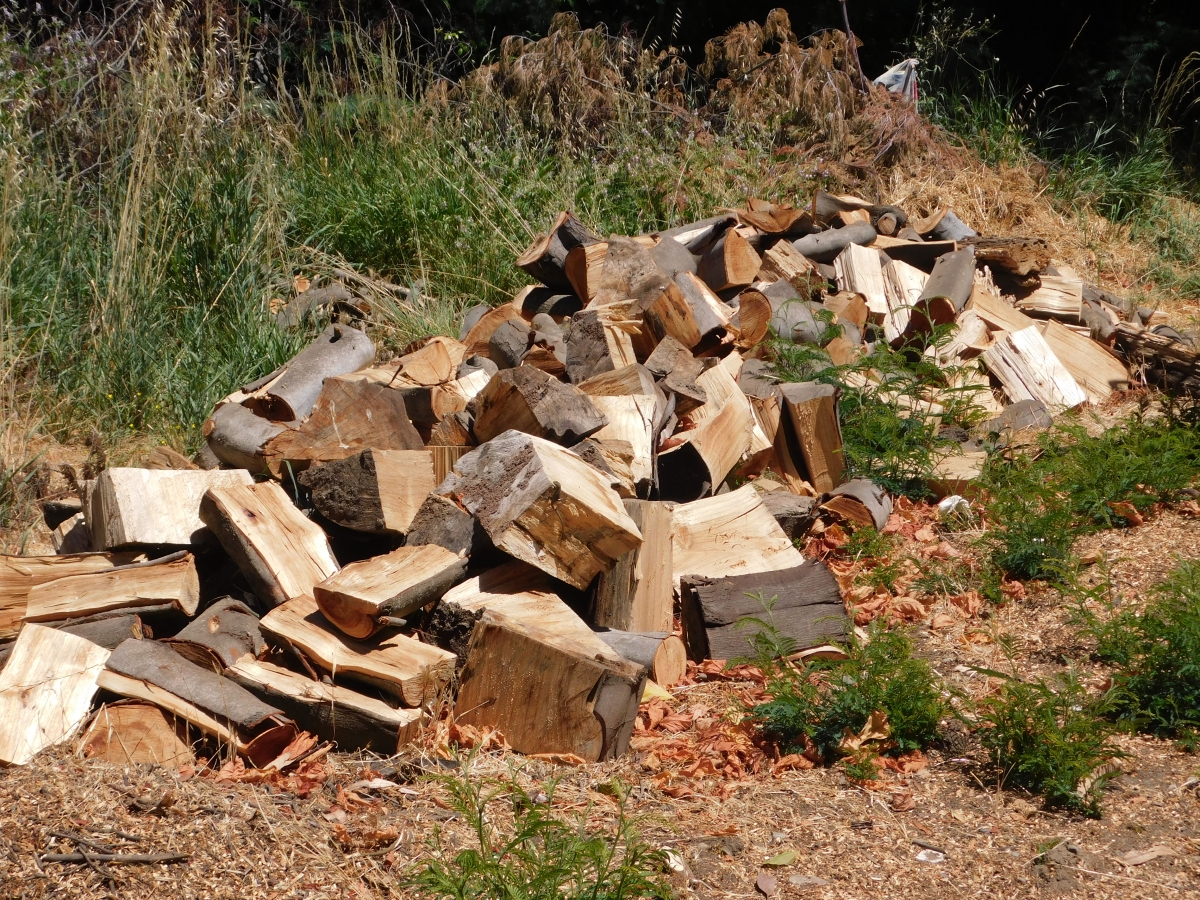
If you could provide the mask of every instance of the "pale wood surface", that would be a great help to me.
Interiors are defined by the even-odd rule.
[[[403,376],[421,385],[435,385],[454,380],[458,367],[468,354],[466,344],[444,336],[435,336],[427,341],[423,346],[412,352],[400,357],[398,369]]]
[[[474,427],[477,438],[484,443],[504,432],[512,429],[567,445],[578,442],[606,425],[607,421],[590,398],[575,386],[562,383],[535,368],[523,366],[497,372],[477,399]]]
[[[730,311],[702,280],[690,273],[685,272],[677,275],[657,299],[645,309],[645,318],[657,340],[669,335],[690,350],[697,348],[705,339],[718,338],[730,324]]]
[[[631,474],[635,483],[649,483],[653,477],[653,428],[656,420],[657,400],[652,396],[596,396],[591,399],[598,411],[608,419],[608,424],[592,434],[592,439],[599,441],[627,441],[632,449]]]
[[[32,587],[23,621],[40,622],[90,615],[115,609],[174,604],[189,617],[196,613],[200,597],[200,586],[193,556],[185,552],[180,558],[167,557],[164,561],[128,565],[103,571],[65,577]]]
[[[843,290],[861,294],[865,299],[871,314],[877,321],[884,321],[889,313],[889,309],[880,253],[875,249],[850,243],[838,256],[834,262],[839,286]]]
[[[1083,284],[1081,279],[1047,275],[1041,275],[1040,286],[1030,294],[1017,302],[1017,308],[1027,313],[1041,317],[1047,317],[1077,323],[1082,320],[1083,294]]]
[[[209,488],[251,484],[254,477],[246,470],[189,471],[130,468],[109,468],[100,474],[91,495],[88,523],[96,549],[103,550],[131,546],[188,546],[204,537],[207,529],[199,514],[202,499]]]
[[[69,555],[24,557],[0,555],[0,640],[8,639],[16,636],[23,618],[31,589],[63,577],[107,571],[117,566],[130,564],[142,555],[137,551],[126,551],[118,553],[92,552]]]
[[[120,765],[139,763],[175,768],[195,762],[189,746],[181,739],[173,717],[152,704],[136,701],[120,701],[103,705],[93,718],[81,741],[81,752],[85,758],[97,758]]]
[[[785,430],[790,449],[793,438],[801,453],[807,481],[819,492],[830,491],[843,481],[844,465],[836,389],[826,384],[782,384],[780,391],[783,403],[781,412],[787,423]]]
[[[0,765],[24,765],[40,752],[70,736],[86,720],[97,685],[97,681],[110,652],[76,635],[34,624],[23,626],[12,653],[0,675]]]
[[[313,586],[336,572],[339,568],[325,533],[298,510],[281,487],[272,481],[263,484],[213,489],[206,496],[204,514],[227,553],[235,560],[255,591],[263,600],[275,605],[302,595],[311,595]]]
[[[1130,374],[1128,368],[1102,345],[1056,321],[1048,321],[1041,327],[1042,337],[1067,370],[1086,393],[1093,404],[1103,403],[1114,391],[1130,389]]]
[[[1036,325],[1036,321],[1010,305],[1003,299],[976,285],[966,308],[974,312],[994,331],[1017,332]]]
[[[635,363],[609,371],[597,374],[577,385],[583,392],[594,398],[604,396],[628,396],[633,395],[656,396],[656,390],[653,376],[648,369],[641,365]]]
[[[698,265],[697,275],[715,291],[723,291],[731,288],[748,286],[755,278],[761,266],[761,259],[750,243],[733,228],[729,228],[705,252]]]
[[[296,647],[325,671],[378,686],[408,706],[415,707],[435,698],[446,686],[453,675],[456,657],[451,653],[401,634],[381,635],[366,641],[354,640],[338,632],[320,612],[312,597],[301,596],[273,610],[260,623],[263,630]]]
[[[621,556],[611,570],[600,575],[597,584],[593,618],[596,625],[626,631],[645,632],[670,631],[673,619],[672,518],[671,505],[665,502],[629,499],[624,501],[625,508],[642,533],[643,544]]]
[[[1034,325],[1021,331],[997,337],[995,343],[980,356],[989,370],[1001,383],[1012,402],[1034,398],[1043,402],[1053,416],[1087,401],[1088,396],[1063,365]]]

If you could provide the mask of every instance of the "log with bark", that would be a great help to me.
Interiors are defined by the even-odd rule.
[[[260,416],[278,422],[294,422],[309,415],[320,394],[325,378],[351,373],[368,366],[374,361],[375,349],[373,342],[361,331],[350,326],[335,324],[329,326],[307,347],[293,358],[276,377],[249,394],[243,403]]]
[[[582,440],[609,423],[587,395],[573,385],[564,384],[535,368],[523,366],[497,373],[477,398],[473,433],[481,443],[490,441],[503,432],[515,430],[568,446]]]
[[[792,244],[786,241],[781,241],[764,252],[760,269],[757,276],[759,280],[767,282],[786,281],[803,299],[809,299],[820,290],[824,283],[824,279],[815,264],[798,251]]]
[[[200,600],[200,585],[193,555],[184,550],[157,559],[120,566],[101,571],[64,577],[30,588],[23,622],[42,622],[87,616],[112,610],[160,606],[168,603],[189,617],[195,614]]]
[[[626,631],[646,632],[671,631],[673,619],[673,576],[671,545],[672,513],[670,503],[631,499],[624,501],[624,507],[642,534],[643,543],[619,557],[612,569],[600,575],[596,585],[592,621],[599,626]]]
[[[1053,319],[1079,325],[1083,320],[1083,285],[1081,280],[1043,274],[1040,278],[1040,286],[1031,293],[1018,300],[1016,307],[1028,315],[1038,318]]]
[[[604,643],[621,656],[642,666],[654,682],[663,687],[678,683],[686,676],[687,654],[684,643],[680,637],[664,631],[650,632],[632,632],[601,628],[596,634]]]
[[[942,325],[952,322],[970,299],[974,285],[975,253],[973,248],[968,247],[942,255],[938,258],[919,298],[917,305],[933,325]]]
[[[704,252],[697,269],[697,276],[714,291],[719,292],[750,285],[757,276],[763,261],[747,240],[740,235],[736,229],[729,228]]]
[[[853,528],[866,527],[882,531],[886,525],[893,509],[892,499],[881,486],[866,478],[857,478],[835,488],[822,504],[821,509],[832,514]]]
[[[961,238],[960,243],[974,248],[977,264],[993,266],[1021,279],[1045,271],[1052,261],[1048,242],[1040,238],[1018,237],[1000,238],[987,236]]]
[[[517,259],[516,265],[535,279],[549,287],[571,292],[572,286],[566,272],[567,255],[577,246],[599,243],[600,239],[589,231],[571,212],[566,211],[559,214],[547,233],[539,236],[532,243]]]
[[[352,530],[372,534],[406,534],[422,504],[439,482],[435,468],[432,449],[400,450],[367,449],[354,456],[310,468],[299,475],[299,481],[310,493],[315,509],[329,521]]]
[[[193,763],[195,759],[188,742],[186,725],[154,705],[143,701],[123,700],[104,704],[93,717],[80,742],[81,753],[85,758],[101,760],[119,765],[146,764],[175,769]]]
[[[247,654],[257,658],[263,655],[266,647],[259,624],[259,617],[242,602],[226,596],[204,610],[202,614],[174,636],[163,640],[182,656],[197,665],[220,672]]]
[[[126,551],[118,553],[90,552],[69,555],[20,557],[0,555],[0,640],[10,639],[16,636],[25,613],[30,591],[34,588],[64,577],[102,572],[138,561],[141,556],[137,551]]]
[[[1184,344],[1129,323],[1122,323],[1116,326],[1116,347],[1130,365],[1149,383],[1171,393],[1190,396],[1200,395],[1200,354]]]
[[[397,362],[397,371],[400,376],[417,384],[431,386],[445,383],[456,378],[456,372],[467,356],[467,348],[466,344],[444,336],[434,336],[416,349],[401,356]]]
[[[793,491],[803,493],[805,483],[818,493],[829,491],[842,482],[844,468],[841,431],[838,412],[839,389],[834,385],[812,382],[780,385],[778,389],[781,405],[781,424],[775,436],[773,466]]]
[[[616,324],[614,313],[605,309],[589,309],[576,314],[572,320],[570,330],[565,339],[565,365],[568,379],[576,385],[594,376],[637,363],[630,334]]]
[[[590,440],[602,446],[611,442],[624,442],[629,445],[631,453],[630,472],[635,492],[645,495],[649,490],[654,477],[655,444],[654,431],[657,415],[657,397],[644,396],[593,396],[591,400],[595,407],[609,423],[592,434]]]
[[[701,279],[689,273],[682,273],[677,275],[662,293],[644,309],[645,320],[655,340],[661,341],[670,335],[695,354],[716,350],[722,345],[733,341],[730,333],[731,311]]]
[[[287,426],[259,416],[250,409],[238,403],[225,403],[218,406],[203,426],[203,433],[208,447],[220,462],[256,473],[264,471],[267,467],[263,449],[271,440],[287,430]]]
[[[742,396],[742,402],[726,402],[716,414],[699,423],[695,428],[680,433],[671,439],[671,446],[661,447],[657,459],[657,473],[660,496],[667,500],[691,501],[715,492],[751,447],[754,439],[756,423],[748,401]]]
[[[682,415],[706,402],[708,397],[696,381],[705,369],[703,362],[694,358],[689,349],[672,337],[668,336],[662,339],[645,362],[645,367],[661,384],[662,389],[675,395],[675,413]]]
[[[869,245],[877,238],[877,231],[868,223],[859,223],[808,235],[792,242],[793,247],[802,255],[815,262],[824,263],[831,262],[850,244]]]

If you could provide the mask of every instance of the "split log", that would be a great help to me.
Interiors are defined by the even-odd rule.
[[[1102,345],[1085,336],[1075,332],[1056,321],[1047,321],[1040,330],[1047,344],[1079,385],[1086,393],[1093,404],[1098,405],[1111,396],[1113,392],[1128,390],[1130,386],[1130,376],[1128,368]]]
[[[524,366],[497,373],[477,398],[474,425],[475,436],[482,443],[489,441],[503,432],[514,430],[569,446],[596,432],[607,424],[607,420],[588,396],[574,386],[565,384],[534,368]]]
[[[689,501],[714,493],[751,447],[756,424],[749,403],[745,402],[728,402],[715,414],[691,430],[679,433],[672,439],[673,445],[660,451],[657,459],[659,492],[663,499]]]
[[[728,228],[737,224],[737,216],[728,214],[721,214],[693,223],[689,223],[656,233],[660,241],[670,238],[681,244],[694,254],[702,254],[707,247]]]
[[[868,223],[859,223],[808,235],[792,242],[792,246],[802,255],[815,262],[824,263],[832,262],[848,245],[855,244],[866,246],[872,243],[877,237],[875,229]]]
[[[979,316],[991,330],[1014,333],[1036,326],[1036,321],[1013,307],[1004,299],[976,286],[966,308]]]
[[[255,594],[270,606],[276,606],[298,596],[311,595],[313,586],[339,570],[325,533],[298,510],[281,487],[272,481],[261,484],[211,489],[205,497],[200,514],[213,531],[224,549],[237,564]]]
[[[877,250],[851,243],[837,257],[834,262],[840,290],[861,294],[864,298],[873,320],[882,325],[890,314],[883,274],[883,259]]]
[[[1000,414],[979,424],[974,430],[974,434],[991,439],[998,443],[1006,443],[1016,434],[1027,429],[1042,430],[1049,428],[1053,425],[1053,419],[1046,407],[1040,400],[1022,400],[1005,407]]]
[[[367,639],[385,627],[384,617],[402,618],[436,600],[466,573],[467,559],[437,545],[403,546],[388,554],[349,564],[340,571],[314,587],[314,597],[324,617],[351,638]]]
[[[854,325],[860,332],[865,328],[870,316],[870,309],[861,294],[849,292],[841,292],[826,297],[823,304],[825,308],[832,311],[840,321],[839,324],[848,323]],[[905,279],[899,279],[905,292],[904,297],[911,291],[911,284]],[[888,266],[898,265],[891,261]],[[889,296],[889,306],[892,300]]]
[[[550,287],[570,292],[572,287],[565,270],[568,253],[577,246],[597,243],[601,240],[592,233],[570,212],[561,212],[547,233],[538,237],[517,259],[516,265],[535,279]]]
[[[625,510],[636,524],[643,537],[643,543],[619,557],[611,570],[601,574],[597,581],[592,620],[598,626],[636,632],[670,631],[673,623],[673,595],[671,539],[672,514],[670,505],[662,502],[630,499],[624,501]]]
[[[1048,275],[1042,275],[1040,279],[1041,283],[1037,289],[1017,302],[1016,307],[1026,314],[1039,318],[1047,318],[1077,324],[1082,322],[1083,300],[1083,285],[1081,280]]]
[[[102,572],[135,562],[140,556],[136,551],[117,553],[84,553],[68,555],[21,557],[0,555],[0,641],[15,637],[25,614],[30,591],[34,588],[64,577]]]
[[[653,397],[657,395],[653,373],[645,366],[637,364],[630,364],[617,369],[597,374],[578,384],[579,389],[591,397],[644,396]]]
[[[765,505],[788,538],[795,541],[804,537],[816,521],[816,510],[817,502],[815,498],[798,495],[786,489],[762,491],[762,500]],[[761,479],[755,485],[762,485]]]
[[[199,666],[220,672],[247,654],[257,658],[263,654],[266,645],[261,633],[258,617],[245,604],[227,596],[205,609],[202,614],[173,637],[164,639],[177,653]]]
[[[418,738],[427,715],[420,709],[394,708],[381,700],[358,693],[345,687],[312,680],[282,667],[247,656],[234,663],[226,672],[227,676],[266,702],[278,706],[301,727],[323,740],[334,741],[344,750],[364,749],[389,757]]]
[[[225,403],[216,408],[203,427],[203,433],[208,447],[222,463],[257,473],[265,470],[267,464],[262,450],[271,440],[288,430],[286,426],[256,415],[253,411],[238,403]]]
[[[406,538],[406,546],[436,545],[444,548],[457,555],[463,554],[475,561],[495,550],[480,522],[456,504],[453,500],[436,495],[429,495],[422,504],[412,522]]]
[[[729,403],[743,406],[750,418],[751,428],[750,442],[737,466],[738,470],[744,474],[748,464],[754,472],[760,469],[759,463],[765,464],[765,455],[769,455],[773,443],[759,427],[751,409],[750,401],[740,388],[734,372],[742,362],[741,355],[734,351],[719,364],[708,368],[697,377],[697,385],[703,389],[707,398],[706,402],[687,414],[688,421],[698,429],[705,423],[721,414]]]
[[[730,310],[702,280],[688,272],[676,276],[660,296],[644,309],[645,320],[654,338],[659,342],[668,336],[673,337],[694,354],[713,350],[733,338],[728,331],[730,324]]]
[[[735,345],[739,350],[747,351],[757,347],[768,335],[774,311],[768,298],[757,291],[748,289],[741,292],[736,299],[737,309],[731,320],[732,327],[737,335]]]
[[[819,561],[808,561],[790,568],[763,573],[741,574],[718,578],[684,577],[681,586],[681,604],[684,636],[689,658],[698,662],[707,659],[730,660],[754,655],[753,639],[763,628],[744,619],[764,620],[769,619],[781,637],[793,643],[797,651],[845,639],[852,630],[836,579],[825,564]]]
[[[801,298],[787,282],[776,282],[768,285],[759,285],[761,294],[769,301],[772,311],[769,328],[777,337],[797,343],[820,344],[824,339],[827,328],[826,323],[816,318],[816,312],[822,309],[820,305]]]
[[[883,268],[884,282],[889,313],[885,321],[885,340],[894,345],[902,344],[912,333],[928,333],[934,324],[943,324],[939,322],[930,322],[930,311],[919,304],[928,277],[918,269],[904,262],[889,259]],[[954,321],[952,316],[948,321]]]
[[[335,324],[325,329],[318,338],[290,361],[279,376],[249,395],[243,403],[257,414],[273,421],[288,422],[299,420],[309,415],[321,392],[322,386],[326,378],[350,373],[368,366],[374,361],[375,349],[373,342],[362,332],[352,327]]]
[[[440,447],[472,447],[477,444],[473,434],[473,415],[466,411],[458,411],[448,415],[432,428],[427,448]]]
[[[159,445],[151,450],[143,459],[142,466],[151,469],[176,470],[195,470],[201,468],[177,451],[167,445]]]
[[[674,238],[662,236],[650,252],[651,257],[659,268],[667,277],[672,278],[684,272],[696,274],[700,260],[681,243]]]
[[[882,487],[865,478],[858,478],[837,487],[820,507],[824,510],[855,527],[870,527],[880,531],[885,527],[893,509],[892,499]]]
[[[434,473],[434,482],[435,486],[445,480],[459,460],[473,449],[475,445],[469,446],[431,446],[427,448],[432,458]]]
[[[111,650],[128,638],[142,639],[149,636],[149,628],[143,626],[140,614],[124,610],[114,610],[89,616],[38,623],[85,639],[98,646]],[[4,665],[15,646],[15,641],[7,644],[0,650],[0,669]]]
[[[565,274],[575,293],[582,301],[585,306],[595,298],[608,252],[608,241],[598,241],[593,243],[577,245],[567,255],[564,267]]]
[[[657,399],[653,396],[593,396],[591,400],[595,407],[609,422],[590,437],[599,444],[615,441],[628,443],[631,451],[631,474],[636,490],[647,491],[654,478],[654,428],[657,416]]]
[[[30,624],[23,628],[0,677],[0,765],[11,766],[26,764],[42,751],[69,737],[86,720],[97,685],[97,679],[111,652],[80,637],[52,628]]]
[[[826,224],[839,219],[844,222],[865,221],[873,224],[887,216],[895,230],[907,224],[908,218],[905,212],[897,206],[874,204],[852,195],[833,195],[823,190],[818,190],[814,195],[812,206],[812,217],[817,224]],[[865,217],[851,215],[855,213],[866,213]]]
[[[200,600],[200,586],[193,556],[186,552],[179,552],[155,560],[133,563],[102,571],[64,577],[35,586],[29,590],[27,606],[23,616],[24,622],[42,622],[90,615],[111,610],[171,604],[189,617],[195,614]]]
[[[828,492],[842,482],[844,468],[841,432],[838,411],[839,390],[836,386],[812,382],[780,385],[778,389],[781,400],[781,426],[776,434],[774,445],[774,466],[795,492],[800,493],[804,482],[819,492]]]
[[[646,669],[651,679],[657,684],[664,687],[678,683],[686,676],[687,654],[683,641],[676,635],[666,632],[646,632],[640,633],[617,630],[600,629],[596,634],[603,642],[625,659],[632,661]]]
[[[749,574],[791,568],[803,562],[803,557],[783,532],[751,484],[714,497],[678,505],[674,508],[672,527],[672,557],[673,579],[676,583],[683,574],[717,578],[735,574]]]
[[[592,438],[581,442],[570,448],[571,452],[608,477],[610,484],[622,499],[638,497],[638,487],[635,483],[632,465],[634,460],[633,446],[628,441],[614,440],[601,441]]]
[[[118,765],[147,764],[173,769],[194,763],[195,758],[186,740],[186,729],[179,726],[175,719],[153,704],[140,701],[123,700],[102,705],[93,718],[80,743],[82,755],[89,759],[98,759]]]
[[[526,322],[531,322],[536,315],[541,314],[549,315],[560,322],[567,317],[574,315],[586,305],[585,300],[573,293],[563,293],[543,285],[530,285],[521,289],[513,298],[512,305]]]
[[[666,336],[659,343],[652,354],[646,360],[645,367],[654,377],[661,380],[663,389],[676,395],[675,412],[680,415],[684,414],[706,402],[708,396],[696,381],[705,369],[704,363],[695,359],[689,349],[672,337]]]
[[[432,450],[386,450],[366,449],[357,455],[311,468],[299,474],[299,481],[311,494],[313,505],[320,514],[330,521],[355,531],[373,534],[406,534],[421,505],[439,482],[434,465]]]
[[[509,369],[519,365],[531,346],[534,332],[522,319],[512,318],[502,323],[493,333],[489,339],[487,357],[500,369]]]
[[[1010,399],[1014,401],[1033,399],[1042,401],[1053,416],[1087,401],[1087,395],[1063,365],[1035,326],[998,338],[992,346],[979,357],[1004,388]]]
[[[974,309],[965,309],[957,318],[955,327],[948,342],[941,346],[934,348],[935,357],[941,366],[951,366],[975,358],[991,344],[987,323],[983,319]]]
[[[731,227],[707,249],[698,265],[697,274],[711,289],[718,292],[750,285],[755,279],[763,262],[747,240]]]
[[[424,444],[409,418],[402,393],[382,385],[356,380],[329,378],[325,384],[308,420],[297,429],[286,430],[268,442],[263,449],[263,455],[274,476],[282,476],[285,462],[294,470],[307,468],[311,463],[339,460],[359,453],[368,447],[382,451],[395,450],[419,450]]]
[[[565,339],[565,364],[568,377],[572,383],[577,384],[602,373],[626,367],[637,362],[630,334],[614,324],[613,316],[605,310],[583,310],[572,318],[570,330]]]
[[[456,372],[467,356],[467,346],[463,343],[444,336],[435,336],[426,341],[420,348],[399,357],[397,371],[403,377],[418,384],[431,386],[451,381],[457,377]]]
[[[937,499],[955,495],[976,499],[980,494],[979,485],[988,457],[988,452],[982,451],[968,451],[944,456],[937,461],[928,482],[931,491]]]
[[[585,588],[599,572],[609,570],[621,555],[641,544],[642,536],[605,477],[569,451],[542,439],[509,430],[463,457],[438,492],[455,500],[480,521],[496,547],[578,588]]]
[[[246,470],[208,471],[184,471],[125,468],[109,468],[101,473],[91,494],[87,513],[88,523],[96,548],[102,550],[134,546],[188,546],[207,539],[209,535],[199,513],[202,500],[209,489],[252,484],[253,478]]]
[[[409,707],[417,707],[436,698],[454,676],[455,655],[399,633],[382,634],[365,641],[352,639],[338,631],[321,613],[312,597],[301,596],[273,610],[263,618],[261,626],[264,631],[296,648],[324,671],[379,687]]]
[[[977,264],[984,264],[996,267],[1018,277],[1022,278],[1045,271],[1051,262],[1049,243],[1040,238],[1016,237],[1003,238],[991,237],[969,237],[958,241],[963,245],[974,247]]]
[[[631,299],[640,300],[651,299],[660,293],[671,279],[656,261],[652,251],[658,240],[651,236],[630,238],[614,235],[601,244],[573,250],[568,257],[568,274],[577,290],[591,307],[606,306]],[[690,270],[696,269],[694,261]]]
[[[99,687],[117,695],[150,702],[179,717],[246,756],[255,767],[262,767],[274,759],[296,736],[296,728],[278,708],[264,703],[234,682],[211,670],[192,663],[165,644],[154,641],[128,640],[108,655],[106,666],[96,679]]]
[[[1200,394],[1200,355],[1185,344],[1140,328],[1128,323],[1121,323],[1116,328],[1116,347],[1147,381],[1171,393],[1192,396]]]
[[[881,237],[870,245],[875,249],[883,251],[890,259],[908,264],[926,273],[931,273],[938,259],[944,255],[956,251],[957,245],[952,241],[922,242]]]
[[[521,312],[510,302],[485,311],[478,320],[462,337],[462,342],[467,346],[467,355],[488,355],[490,339],[496,330],[505,322],[511,319],[520,318]]]

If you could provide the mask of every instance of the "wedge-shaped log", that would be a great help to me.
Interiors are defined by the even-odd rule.
[[[578,442],[606,425],[607,421],[587,395],[572,385],[566,385],[534,367],[522,366],[497,373],[477,398],[474,431],[480,442],[489,441],[503,432],[513,429],[567,446]]]
[[[259,619],[246,605],[230,597],[226,597],[207,607],[202,614],[171,638],[164,639],[176,652],[198,665],[220,672],[247,654],[258,657],[264,653],[266,646],[259,625]]]
[[[795,492],[803,493],[802,485],[806,483],[818,493],[830,491],[842,482],[844,465],[838,407],[839,392],[836,386],[813,382],[780,385],[779,394],[781,401],[781,426],[776,432],[774,450],[774,467]]]
[[[809,298],[820,289],[824,282],[815,263],[805,257],[788,241],[781,241],[763,253],[761,268],[756,278],[765,282],[787,282],[801,298]]]
[[[87,717],[100,675],[110,652],[81,637],[35,624],[24,626],[0,678],[0,766],[25,765],[41,751],[69,737]]]
[[[892,500],[884,488],[865,478],[857,478],[837,487],[821,508],[854,527],[867,527],[882,531],[886,525],[893,509]]]
[[[406,538],[406,546],[437,545],[453,552],[474,559],[495,551],[491,541],[478,520],[451,499],[432,493],[422,504],[415,517]]]
[[[794,642],[797,651],[844,639],[850,633],[852,626],[844,607],[836,579],[822,561],[808,561],[791,568],[763,573],[733,575],[721,578],[683,578],[681,602],[684,637],[689,657],[695,661],[711,658],[728,660],[752,655],[756,627],[738,627],[739,620],[748,617],[767,618],[766,604],[771,602],[770,619],[780,636]]]
[[[984,236],[963,238],[958,241],[974,248],[977,262],[997,267],[1005,270],[1014,276],[1023,277],[1044,271],[1050,265],[1051,256],[1048,242],[1040,238],[1016,237],[1001,238]]]
[[[638,489],[648,490],[654,474],[654,439],[653,432],[656,419],[657,399],[652,396],[596,396],[591,398],[598,411],[608,420],[608,424],[594,433],[590,439],[601,444],[613,441],[627,442],[631,450],[631,476]]]
[[[697,276],[716,292],[748,286],[754,281],[762,264],[762,260],[747,240],[733,228],[729,228],[707,249],[700,261],[697,271]]]
[[[565,341],[565,364],[567,375],[571,382],[577,384],[602,373],[626,367],[637,362],[630,334],[616,325],[614,314],[604,309],[588,309],[578,313],[573,317],[570,330]]]
[[[654,338],[659,341],[668,336],[675,338],[687,349],[696,352],[711,350],[730,339],[731,311],[701,279],[689,273],[679,273],[659,296],[644,309],[645,320]]]
[[[1084,304],[1083,299],[1083,284],[1081,280],[1056,276],[1044,275],[1040,278],[1041,285],[1030,294],[1017,302],[1017,308],[1034,317],[1053,319],[1074,324],[1081,324]]]
[[[751,574],[795,567],[803,562],[802,556],[781,528],[752,485],[746,485],[737,490],[689,503],[676,505],[673,512],[672,535],[672,569],[675,583],[683,574],[716,578],[736,574]]]
[[[642,667],[621,657],[596,636],[557,594],[541,590],[514,590],[513,578],[501,590],[492,590],[487,575],[462,585],[445,599],[471,611],[483,611],[472,633],[456,705],[457,722],[500,729],[512,747],[522,753],[571,753],[591,762],[614,758],[626,752],[646,676]]]
[[[123,700],[101,705],[80,741],[83,757],[121,765],[136,763],[150,764],[170,768],[177,768],[195,762],[194,754],[179,732],[186,734],[186,728],[172,716],[151,703],[133,700]]]
[[[1000,382],[1011,400],[1016,401],[1032,399],[1041,401],[1054,416],[1087,401],[1088,396],[1066,369],[1035,326],[998,338],[980,357],[989,370]]]
[[[375,345],[362,331],[346,325],[335,324],[329,326],[310,344],[281,369],[278,375],[249,394],[243,403],[261,416],[275,421],[288,422],[299,420],[309,415],[320,394],[326,378],[350,373],[369,366],[375,359]]]
[[[335,741],[342,750],[365,749],[388,757],[417,738],[426,717],[421,709],[395,708],[381,700],[358,693],[345,687],[316,681],[268,662],[245,656],[225,671],[227,676],[266,702],[279,707],[302,728],[325,740]]]
[[[369,448],[381,450],[418,450],[425,446],[408,416],[403,393],[379,384],[354,379],[330,378],[326,382],[308,420],[297,429],[287,429],[272,439],[263,447],[263,455],[272,473],[278,477],[282,477],[284,463],[290,463],[291,470],[307,468],[311,463],[343,459]]]
[[[660,496],[670,500],[689,501],[714,493],[752,446],[756,424],[749,402],[743,396],[740,402],[726,402],[716,414],[700,423],[695,429],[679,433],[673,440],[679,443],[658,453],[658,473]]]
[[[481,355],[487,357],[489,353],[489,344],[492,336],[503,323],[512,319],[521,319],[521,311],[511,303],[506,303],[501,306],[485,310],[478,320],[462,336],[462,342],[467,346],[467,355]]]
[[[328,620],[344,633],[354,638],[369,638],[386,626],[380,617],[402,618],[440,597],[457,581],[465,575],[467,559],[435,544],[418,546],[405,546],[387,554],[350,564],[314,588],[314,596],[321,611]]]
[[[410,637],[395,633],[378,635],[365,641],[352,639],[338,631],[323,615],[312,598],[302,596],[274,609],[263,618],[261,626],[264,631],[294,647],[323,670],[380,688],[409,707],[417,707],[439,695],[453,677],[456,658],[453,654]]]
[[[840,289],[860,294],[865,298],[871,316],[876,322],[884,323],[890,313],[883,273],[883,260],[878,250],[851,243],[839,254],[834,263]]]
[[[673,623],[673,593],[671,541],[672,506],[664,502],[629,499],[624,501],[624,507],[641,532],[644,543],[619,557],[611,570],[601,574],[597,582],[593,618],[596,625],[624,631],[647,632],[670,631]]]
[[[653,374],[644,365],[632,364],[617,369],[597,374],[579,384],[580,390],[592,397],[617,396],[646,396],[655,397],[657,393]]]
[[[278,755],[296,735],[296,728],[278,708],[262,702],[239,685],[208,668],[194,664],[163,643],[145,640],[127,640],[113,650],[97,680],[99,687],[121,696],[148,701],[182,718],[202,731],[233,747],[258,767],[264,766]]]
[[[538,237],[517,259],[516,265],[537,280],[548,286],[570,292],[573,288],[566,272],[567,255],[577,246],[599,243],[600,239],[589,231],[571,212],[567,211],[559,214],[547,233]]]
[[[299,475],[299,482],[310,491],[314,507],[327,519],[346,528],[372,534],[406,534],[421,505],[439,482],[431,450],[387,450],[367,449],[354,456],[310,468]]]
[[[650,299],[660,293],[671,277],[652,253],[658,242],[653,236],[623,237],[613,235],[608,241],[575,249],[568,255],[567,272],[578,294],[589,306],[600,307],[631,299]],[[694,258],[690,266],[684,265],[690,272],[695,270]],[[691,256],[680,246],[684,256]]]
[[[196,613],[200,597],[200,587],[194,559],[190,553],[182,551],[159,559],[116,567],[103,571],[65,577],[30,588],[23,620],[27,622],[41,622],[87,616],[111,610],[171,604],[189,617]]]
[[[398,369],[401,376],[418,384],[431,386],[441,384],[455,379],[457,370],[467,356],[467,348],[465,344],[445,336],[434,336],[419,348],[400,357]]]
[[[1055,321],[1049,321],[1040,327],[1044,340],[1078,384],[1087,394],[1090,401],[1095,405],[1100,404],[1116,391],[1128,390],[1130,386],[1130,374],[1128,368],[1103,345]]]
[[[644,667],[651,679],[661,686],[675,685],[686,676],[687,653],[681,637],[665,632],[652,632],[642,633],[601,629],[596,634],[604,643],[623,657]]]
[[[584,589],[599,572],[608,570],[623,553],[640,545],[643,538],[606,477],[577,456],[546,440],[509,430],[460,459],[453,473],[441,486],[439,492],[455,500],[480,521],[496,547],[576,587]]]
[[[133,550],[119,553],[91,552],[68,555],[23,557],[0,555],[0,641],[15,637],[25,614],[30,591],[35,587],[69,576],[102,572],[135,562],[139,554]]]
[[[206,494],[200,514],[213,530],[225,551],[232,557],[258,597],[273,606],[302,595],[311,596],[313,587],[337,571],[338,566],[325,533],[298,510],[281,487],[272,481],[255,485],[213,489]]]
[[[99,474],[87,505],[87,519],[96,549],[104,550],[135,546],[187,546],[207,538],[208,534],[199,512],[203,497],[210,488],[252,484],[254,478],[245,470],[188,471],[129,468],[110,468]]]
[[[661,385],[664,390],[676,395],[675,412],[681,416],[707,401],[707,394],[698,384],[698,379],[705,367],[701,361],[694,358],[690,350],[668,335],[660,341],[646,361],[645,368],[656,378],[661,380]]]

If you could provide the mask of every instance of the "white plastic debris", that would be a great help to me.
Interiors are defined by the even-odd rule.
[[[917,68],[920,60],[910,58],[892,67],[874,80],[873,84],[883,86],[891,93],[903,96],[914,103],[918,101],[918,89]]]
[[[945,862],[945,855],[938,851],[930,849],[924,849],[915,855],[918,861],[929,863],[939,864]]]
[[[960,511],[965,513],[970,510],[970,503],[963,497],[959,495],[950,495],[941,500],[937,506],[940,517],[944,519]]]

